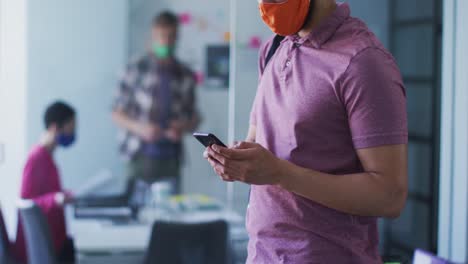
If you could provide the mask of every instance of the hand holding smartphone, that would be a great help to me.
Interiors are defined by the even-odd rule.
[[[220,140],[214,135],[210,133],[205,133],[195,132],[197,133],[193,133],[193,135],[200,143],[206,147],[210,147],[212,145],[217,145],[228,148],[227,147],[221,140]]]

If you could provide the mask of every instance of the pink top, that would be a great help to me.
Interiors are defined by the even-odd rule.
[[[64,211],[62,207],[56,204],[54,197],[57,192],[61,192],[62,190],[59,174],[51,153],[44,146],[36,146],[31,151],[24,169],[21,188],[21,198],[26,199],[32,199],[40,207],[47,218],[53,240],[54,247],[57,253],[61,250],[66,237],[66,231]],[[27,258],[25,239],[23,235],[23,229],[21,225],[21,221],[19,221],[17,233],[17,239],[14,248],[15,257],[22,262],[26,262]]]
[[[290,36],[284,40],[268,65],[264,68],[265,57],[271,45],[271,40],[262,47],[260,59],[260,81],[251,116],[251,123],[256,126],[256,141],[279,157],[302,167],[334,175],[345,175],[364,172],[355,149],[407,143],[407,124],[405,91],[400,73],[393,58],[361,20],[350,17],[349,5],[344,3],[312,33],[307,37]],[[247,212],[247,227],[250,239],[248,249],[248,263],[379,263],[377,218],[352,215],[332,209],[275,186],[252,186],[249,206]]]

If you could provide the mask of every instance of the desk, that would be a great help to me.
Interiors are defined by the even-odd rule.
[[[187,223],[195,223],[219,220],[224,220],[228,222],[230,227],[230,239],[236,241],[247,241],[247,235],[245,231],[243,218],[235,212],[227,209],[218,210],[196,211],[165,213],[151,209],[146,209],[141,211],[137,221],[121,224],[117,224],[107,220],[89,219],[75,219],[71,211],[67,213],[69,221],[69,232],[74,239],[77,251],[83,253],[99,253],[106,252],[110,253],[133,252],[145,252],[150,240],[153,222],[157,220],[169,221]]]

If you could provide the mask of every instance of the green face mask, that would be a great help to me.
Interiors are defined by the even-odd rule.
[[[166,59],[172,56],[174,48],[170,46],[166,45],[160,45],[156,43],[154,44],[153,45],[153,51],[156,57],[162,59]]]

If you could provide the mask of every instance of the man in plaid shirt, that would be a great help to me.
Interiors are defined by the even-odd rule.
[[[180,164],[182,152],[182,137],[185,132],[193,131],[198,124],[199,120],[195,105],[195,90],[196,83],[194,74],[174,57],[174,50],[177,38],[178,26],[178,17],[169,12],[164,12],[154,18],[152,28],[152,41],[151,52],[129,64],[119,84],[113,107],[113,120],[121,129],[119,138],[120,142],[120,151],[124,158],[128,160],[129,176],[133,179],[141,179],[149,183],[164,179],[173,179],[176,183],[176,191],[180,191]]]

